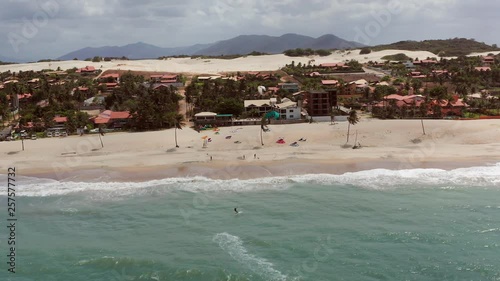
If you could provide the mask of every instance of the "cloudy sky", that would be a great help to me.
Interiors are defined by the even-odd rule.
[[[330,33],[348,40],[352,40],[371,45],[407,40],[442,39],[457,37],[474,38],[478,41],[490,44],[500,44],[500,34],[493,31],[500,23],[497,13],[500,9],[500,1],[481,0],[1,0],[0,21],[0,57],[36,59],[58,57],[75,50],[89,46],[124,45],[141,41],[163,47],[177,47],[228,39],[243,34],[281,35],[287,33],[296,33],[316,37]]]

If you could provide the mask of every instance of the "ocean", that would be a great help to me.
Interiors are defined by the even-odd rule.
[[[4,187],[0,192],[0,280],[122,281],[131,280],[270,280],[441,280],[500,280],[500,164],[481,167],[463,168],[454,170],[424,169],[393,171],[380,169],[335,175],[307,175],[246,180],[213,180],[205,178],[179,178],[142,182],[116,183],[91,182],[81,183],[18,177],[16,188],[16,254],[15,273],[9,273],[7,205],[7,176],[0,175]],[[239,214],[232,211],[237,206]]]

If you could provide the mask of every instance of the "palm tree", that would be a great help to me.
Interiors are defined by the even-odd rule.
[[[354,125],[358,123],[359,121],[359,117],[357,116],[357,112],[355,110],[351,110],[349,114],[348,121],[348,126],[347,139],[346,144],[349,141],[350,127],[351,124]]]
[[[261,128],[260,133],[261,145],[264,146],[263,139],[263,131],[266,130],[267,130],[267,125],[266,114],[264,114],[261,120]]]
[[[179,114],[176,114],[173,118],[174,124],[174,128],[175,140],[176,148],[180,148],[179,147],[177,140],[177,129],[183,130],[182,129],[182,127],[186,125],[184,122],[184,118],[183,115]]]

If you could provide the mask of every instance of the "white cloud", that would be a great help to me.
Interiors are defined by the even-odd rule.
[[[55,57],[85,46],[118,45],[141,41],[167,47],[213,42],[230,38],[242,34],[257,34],[280,35],[286,33],[298,33],[317,37],[328,32],[352,41],[355,37],[357,28],[362,30],[374,22],[382,22],[380,32],[370,40],[375,44],[411,39],[470,37],[489,43],[498,43],[500,36],[491,28],[500,24],[496,14],[500,7],[500,1],[416,0],[299,0],[217,0],[211,1],[199,0],[38,0],[36,1],[3,1],[0,13],[0,41],[0,55],[14,54],[11,47],[6,39],[9,32],[21,34],[24,23],[23,19],[30,19],[41,9],[37,3],[56,1],[60,7],[59,11],[39,32],[20,48],[22,52],[44,57],[51,56]],[[389,8],[389,3],[401,3],[400,12],[395,12]],[[383,22],[388,10],[390,17],[388,23]]]

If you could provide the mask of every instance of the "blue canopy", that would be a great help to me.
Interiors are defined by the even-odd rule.
[[[274,111],[270,111],[265,114],[265,119],[269,119],[273,118],[277,120],[280,118],[280,114],[278,112]]]

